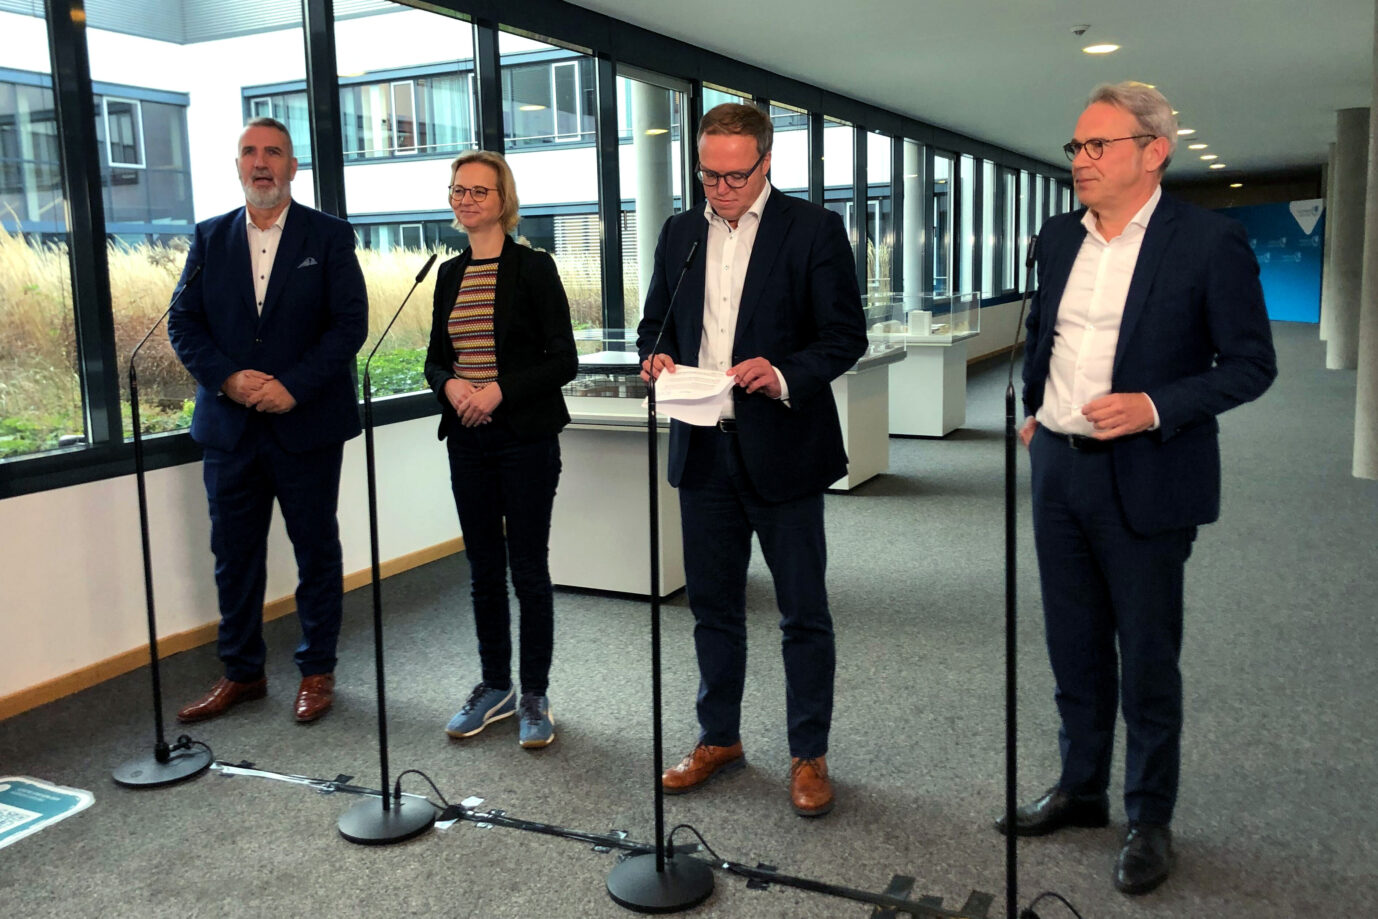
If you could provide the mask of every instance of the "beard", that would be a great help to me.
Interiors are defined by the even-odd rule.
[[[271,189],[259,189],[251,181],[243,185],[246,201],[254,207],[265,210],[274,208],[283,202],[290,194],[290,184],[275,184]]]

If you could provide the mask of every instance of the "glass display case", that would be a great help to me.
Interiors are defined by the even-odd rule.
[[[867,299],[866,308],[869,335],[873,344],[889,344],[946,343],[974,336],[980,331],[980,292],[949,293],[901,293],[875,295]]]

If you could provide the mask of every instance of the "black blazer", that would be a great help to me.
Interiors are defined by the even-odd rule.
[[[1262,395],[1278,373],[1256,260],[1243,228],[1238,222],[1163,195],[1149,221],[1128,292],[1112,369],[1111,392],[1146,392],[1158,410],[1161,428],[1115,441],[1112,453],[1117,490],[1127,522],[1134,531],[1144,536],[1217,520],[1220,503],[1220,465],[1217,414]],[[1036,247],[1039,282],[1027,321],[1028,337],[1023,373],[1025,410],[1033,415],[1042,404],[1060,302],[1071,270],[1085,236],[1084,209],[1051,218],[1040,230]]]
[[[493,415],[494,421],[502,421],[521,437],[533,437],[558,433],[570,420],[560,387],[575,377],[578,365],[567,298],[551,255],[523,246],[507,236],[499,259],[494,308],[494,325],[498,378],[503,398]],[[442,440],[457,417],[444,393],[445,382],[452,378],[455,353],[448,331],[448,319],[473,250],[469,249],[440,265],[435,288],[432,326],[425,366],[426,380],[442,405],[443,413],[436,437]]]
[[[355,237],[349,223],[293,201],[288,211],[261,312],[256,304],[243,207],[197,224],[182,280],[199,264],[203,272],[188,286],[168,318],[168,332],[176,354],[198,383],[191,435],[200,444],[227,451],[236,448],[252,409],[235,403],[221,392],[222,383],[238,370],[255,369],[275,375],[298,403],[289,413],[264,415],[277,440],[288,451],[299,452],[345,441],[361,432],[355,382],[355,357],[367,334],[368,309],[365,282],[355,254]]]
[[[743,459],[754,488],[768,501],[783,501],[822,491],[846,473],[847,460],[830,382],[852,367],[868,346],[853,253],[839,215],[773,189],[766,200],[746,274],[734,338],[732,360],[736,363],[758,356],[768,359],[784,376],[791,400],[787,403],[734,387],[734,405]],[[701,207],[668,218],[661,232],[643,318],[638,329],[638,351],[645,360],[663,327],[659,351],[686,365],[697,366],[702,332],[708,223]],[[689,427],[675,420],[671,428],[667,476],[674,487],[682,480],[689,443]],[[700,246],[667,319],[672,288],[693,242]]]

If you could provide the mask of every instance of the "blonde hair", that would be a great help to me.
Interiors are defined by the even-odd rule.
[[[453,185],[459,169],[464,165],[470,163],[480,163],[492,167],[497,175],[498,186],[496,190],[502,201],[503,205],[500,217],[504,232],[511,233],[516,227],[520,219],[518,198],[513,175],[509,165],[503,156],[495,152],[482,150],[471,150],[459,155],[451,164],[451,184]],[[451,223],[455,229],[464,230],[457,219]]]

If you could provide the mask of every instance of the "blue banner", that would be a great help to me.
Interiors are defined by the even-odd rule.
[[[1244,224],[1260,267],[1260,276],[1270,319],[1314,323],[1319,322],[1323,243],[1325,222],[1323,199],[1306,200],[1220,209],[1221,213]]]

